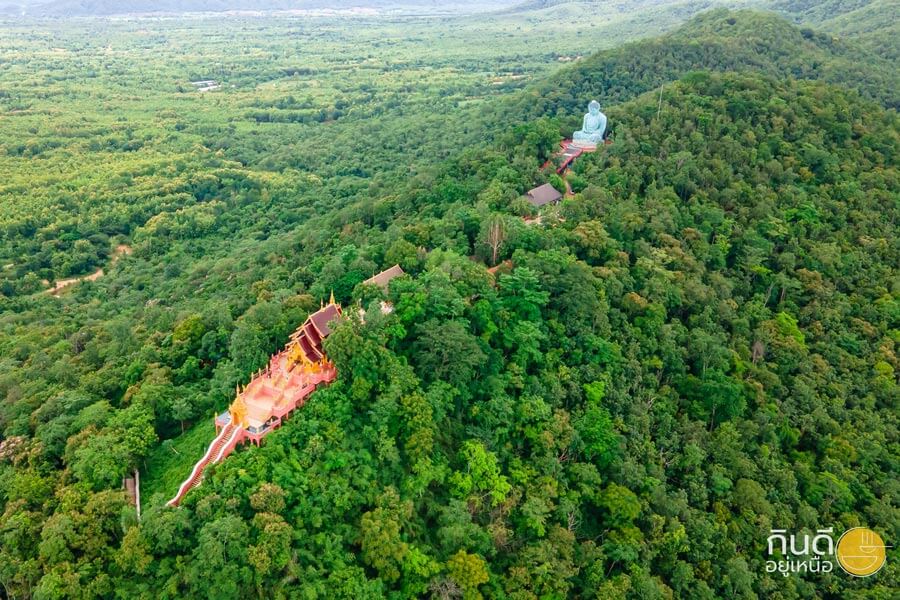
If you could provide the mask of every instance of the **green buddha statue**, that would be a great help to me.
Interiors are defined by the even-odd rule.
[[[573,133],[573,142],[579,146],[594,147],[602,142],[607,124],[607,117],[601,112],[599,103],[595,100],[589,102],[588,113],[584,115],[582,130]]]

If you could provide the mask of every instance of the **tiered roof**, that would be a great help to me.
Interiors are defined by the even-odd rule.
[[[323,340],[332,332],[329,324],[341,317],[341,307],[332,301],[310,316],[290,337],[290,341],[282,351],[272,356],[266,368],[259,372],[243,390],[239,391],[230,411],[236,424],[255,429],[263,428],[274,417],[278,417],[294,407],[296,400],[308,382],[307,375],[320,370],[328,364],[322,345]]]
[[[258,445],[263,437],[276,428],[296,409],[302,406],[306,398],[321,384],[333,381],[336,376],[335,366],[325,357],[321,342],[332,332],[329,324],[341,317],[341,306],[335,303],[333,294],[329,304],[310,316],[292,335],[289,344],[277,354],[273,355],[265,368],[256,373],[248,385],[242,389],[238,386],[235,399],[226,412],[216,417],[217,435],[204,456],[194,466],[189,477],[180,485],[177,495],[168,502],[167,506],[177,506],[188,491],[198,485],[207,466],[221,461],[240,443],[248,440]]]
[[[342,313],[341,307],[335,303],[330,303],[310,316],[290,337],[291,341],[287,346],[292,349],[298,347],[307,362],[315,363],[323,359],[325,355],[322,346],[322,342],[331,332],[330,323],[340,317]]]

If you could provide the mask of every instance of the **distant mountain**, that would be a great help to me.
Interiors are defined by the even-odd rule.
[[[773,3],[772,8],[799,23],[814,26],[818,29],[850,38],[883,57],[893,60],[900,58],[900,3],[896,0],[827,0],[822,2],[811,0],[779,0]]]
[[[805,22],[824,22],[845,15],[865,12],[874,8],[882,7],[886,9],[891,5],[896,6],[897,2],[889,0],[775,0],[771,5],[773,9],[783,13],[793,15]]]
[[[444,12],[499,9],[511,3],[500,0],[487,1],[469,0],[453,0],[447,3],[436,0],[185,0],[19,0],[0,4],[0,14],[45,17],[108,16],[130,14],[161,14],[240,11],[261,12],[271,12],[295,10],[332,10],[373,9],[378,10],[401,9]]]
[[[897,59],[900,55],[900,2],[896,0],[758,0],[750,5],[754,9],[775,11],[796,24],[809,26],[826,33],[833,33],[849,39],[886,58]],[[662,9],[671,10],[674,16],[688,17],[707,8],[746,8],[749,4],[740,0],[622,0],[611,2],[606,0],[525,0],[508,8],[510,13],[523,13],[585,9],[620,14],[624,12],[635,14]]]
[[[695,71],[755,71],[771,77],[819,80],[848,87],[891,108],[900,107],[900,76],[892,62],[829,35],[795,26],[775,14],[715,9],[700,14],[675,31],[659,38],[632,43],[590,56],[534,85],[522,95],[510,100],[503,110],[523,119],[545,116],[581,114],[588,99],[595,98],[604,105],[622,102]]]
[[[729,4],[728,0],[620,0],[613,2],[606,0],[525,0],[510,7],[509,12],[526,12],[550,9],[562,6],[581,5],[587,10],[598,10],[607,13],[632,13],[637,10],[649,10],[667,6],[675,6],[679,5],[690,8],[695,11],[714,6],[721,6]]]

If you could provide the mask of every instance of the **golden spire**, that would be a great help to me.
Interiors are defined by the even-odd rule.
[[[335,299],[333,289],[331,291],[329,304],[335,304]]]
[[[231,415],[233,424],[240,427],[246,427],[247,407],[242,397],[238,396],[230,407],[229,411]]]

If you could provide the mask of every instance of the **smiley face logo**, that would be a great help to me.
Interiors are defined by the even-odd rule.
[[[876,532],[864,527],[856,527],[846,531],[838,541],[836,555],[838,562],[843,570],[848,574],[859,577],[866,577],[874,574],[882,568],[886,559],[886,554],[884,541]]]

